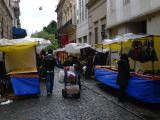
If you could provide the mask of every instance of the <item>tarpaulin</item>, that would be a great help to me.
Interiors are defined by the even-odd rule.
[[[160,80],[156,80],[148,79],[143,77],[137,76],[132,76],[129,81],[128,87],[126,91],[127,94],[132,97],[140,101],[148,103],[160,103]],[[113,71],[107,69],[95,68],[95,79],[105,84],[118,90],[119,89],[119,85],[116,84],[117,76],[118,75],[117,72]]]
[[[19,38],[23,38],[27,36],[26,30],[21,28],[12,27],[13,37],[13,38],[18,39]]]
[[[0,51],[3,52],[11,52],[25,50],[33,47],[37,45],[39,43],[37,42],[33,42],[28,40],[22,39],[9,40],[7,39],[0,39]]]
[[[14,95],[24,95],[39,94],[40,92],[40,84],[38,75],[28,74],[18,74],[20,75],[16,74],[18,75],[11,75],[11,79],[14,91]]]
[[[8,52],[5,53],[5,65],[7,72],[16,72],[17,70],[17,73],[25,72],[28,73],[32,70],[34,69],[32,68],[36,68],[36,59],[35,48],[34,46],[25,50],[24,49],[20,51],[16,51]],[[33,70],[36,71],[36,69]]]

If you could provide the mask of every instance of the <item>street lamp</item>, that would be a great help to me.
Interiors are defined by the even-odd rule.
[[[40,5],[39,10],[42,10],[43,6],[41,6]]]

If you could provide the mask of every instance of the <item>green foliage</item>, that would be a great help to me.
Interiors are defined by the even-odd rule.
[[[50,24],[46,26],[48,27],[43,27],[43,31],[45,31],[51,34],[55,34],[57,30],[57,23],[53,20],[49,23]]]
[[[47,40],[50,40],[52,44],[50,47],[53,49],[59,48],[58,47],[58,40],[56,39],[54,34],[50,34],[44,31],[40,31],[40,32],[35,33],[30,36],[33,38],[43,38]]]
[[[48,50],[49,48],[54,49],[58,48],[58,41],[55,37],[55,34],[57,30],[57,24],[54,20],[52,21],[51,21],[49,25],[46,26],[48,27],[43,27],[43,31],[37,32],[32,34],[31,37],[34,38],[43,38],[47,40],[50,40],[52,44],[52,45],[49,46],[45,49]]]

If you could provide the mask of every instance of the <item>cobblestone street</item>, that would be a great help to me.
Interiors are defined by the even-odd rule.
[[[21,100],[13,101],[14,102],[8,105],[0,106],[0,120],[142,120],[159,120],[159,116],[160,110],[158,110],[154,111],[148,108],[140,107],[133,104],[129,101],[124,103],[118,103],[117,101],[117,97],[113,95],[100,87],[99,83],[93,80],[83,80],[82,83],[82,88],[81,95],[80,99],[65,99],[62,97],[61,90],[63,87],[63,83],[60,83],[57,78],[58,74],[58,69],[56,69],[55,72],[55,79],[54,92],[52,96],[48,97],[46,96],[44,83],[41,84],[42,88],[40,97],[30,98]]]

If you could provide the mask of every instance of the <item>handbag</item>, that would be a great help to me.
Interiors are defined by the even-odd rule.
[[[150,59],[150,49],[151,51],[150,46],[150,42],[149,41],[145,41],[141,50],[140,57],[140,62],[144,63],[145,62],[149,61]]]
[[[128,55],[128,57],[130,57],[134,60],[140,60],[141,51],[142,47],[142,42],[140,41],[133,41],[132,46],[133,47],[129,50]]]

